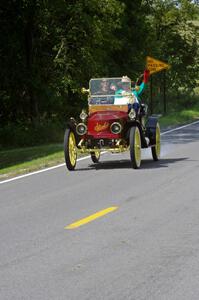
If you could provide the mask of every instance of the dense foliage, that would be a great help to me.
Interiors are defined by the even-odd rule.
[[[0,76],[0,136],[5,129],[14,124],[26,129],[33,125],[38,128],[47,122],[63,122],[68,116],[77,114],[86,103],[86,99],[81,94],[81,86],[88,87],[88,80],[92,77],[129,75],[133,80],[144,70],[146,56],[149,55],[167,62],[173,66],[167,75],[167,92],[178,105],[184,104],[182,94],[190,95],[196,86],[199,72],[199,55],[198,51],[199,37],[199,22],[197,18],[199,10],[198,1],[184,0],[177,1],[171,0],[64,0],[2,0],[0,6],[0,35],[1,39],[0,60],[1,71]],[[163,78],[161,74],[154,77],[154,89],[157,101],[159,101]]]

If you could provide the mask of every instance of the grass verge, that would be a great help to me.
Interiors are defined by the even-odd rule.
[[[160,121],[161,128],[162,127],[166,127],[182,125],[196,120],[199,119],[199,109],[194,109],[196,110],[183,110],[179,112],[174,112],[167,115],[161,117],[159,121]]]
[[[24,174],[41,169],[59,164],[64,163],[63,144],[54,144],[52,145],[47,145],[31,147],[24,148],[20,148],[9,150],[4,150],[0,151],[0,180],[4,180],[18,175]]]

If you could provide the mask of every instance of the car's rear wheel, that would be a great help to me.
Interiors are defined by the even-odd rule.
[[[130,148],[130,156],[132,165],[134,169],[136,169],[140,167],[141,163],[141,140],[139,128],[137,126],[135,127],[131,127],[130,132],[129,140]]]
[[[91,154],[91,158],[94,163],[98,163],[100,159],[100,151],[97,151],[89,153]]]
[[[64,139],[64,149],[65,159],[66,165],[69,170],[74,170],[76,165],[77,156],[76,141],[74,133],[71,129],[67,128],[65,132]]]
[[[160,135],[160,128],[159,123],[157,123],[156,128],[156,142],[155,146],[153,146],[151,147],[152,155],[154,161],[158,161],[160,157],[161,146]]]

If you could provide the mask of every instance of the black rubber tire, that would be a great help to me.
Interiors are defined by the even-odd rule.
[[[130,132],[129,138],[130,152],[130,157],[132,165],[132,166],[134,169],[138,169],[140,167],[141,163],[141,140],[139,128],[136,125],[135,127],[131,127]],[[140,154],[137,153],[140,151]],[[140,149],[135,149],[138,148]]]
[[[91,153],[91,159],[93,162],[94,163],[99,163],[100,158],[100,154],[99,152],[99,157],[97,157],[95,152],[91,152],[90,155]]]
[[[156,145],[151,147],[152,156],[154,161],[158,161],[160,158],[160,142],[161,144],[160,139],[160,128],[159,123],[157,123],[156,128]],[[158,142],[158,146],[157,144]]]

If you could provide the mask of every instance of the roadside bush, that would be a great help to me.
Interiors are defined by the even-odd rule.
[[[5,126],[0,128],[0,148],[8,148],[19,147],[39,145],[50,143],[59,143],[63,141],[64,126],[57,122],[48,121],[50,122],[45,121],[44,123],[40,123],[32,125],[22,124],[13,124],[11,123]]]

